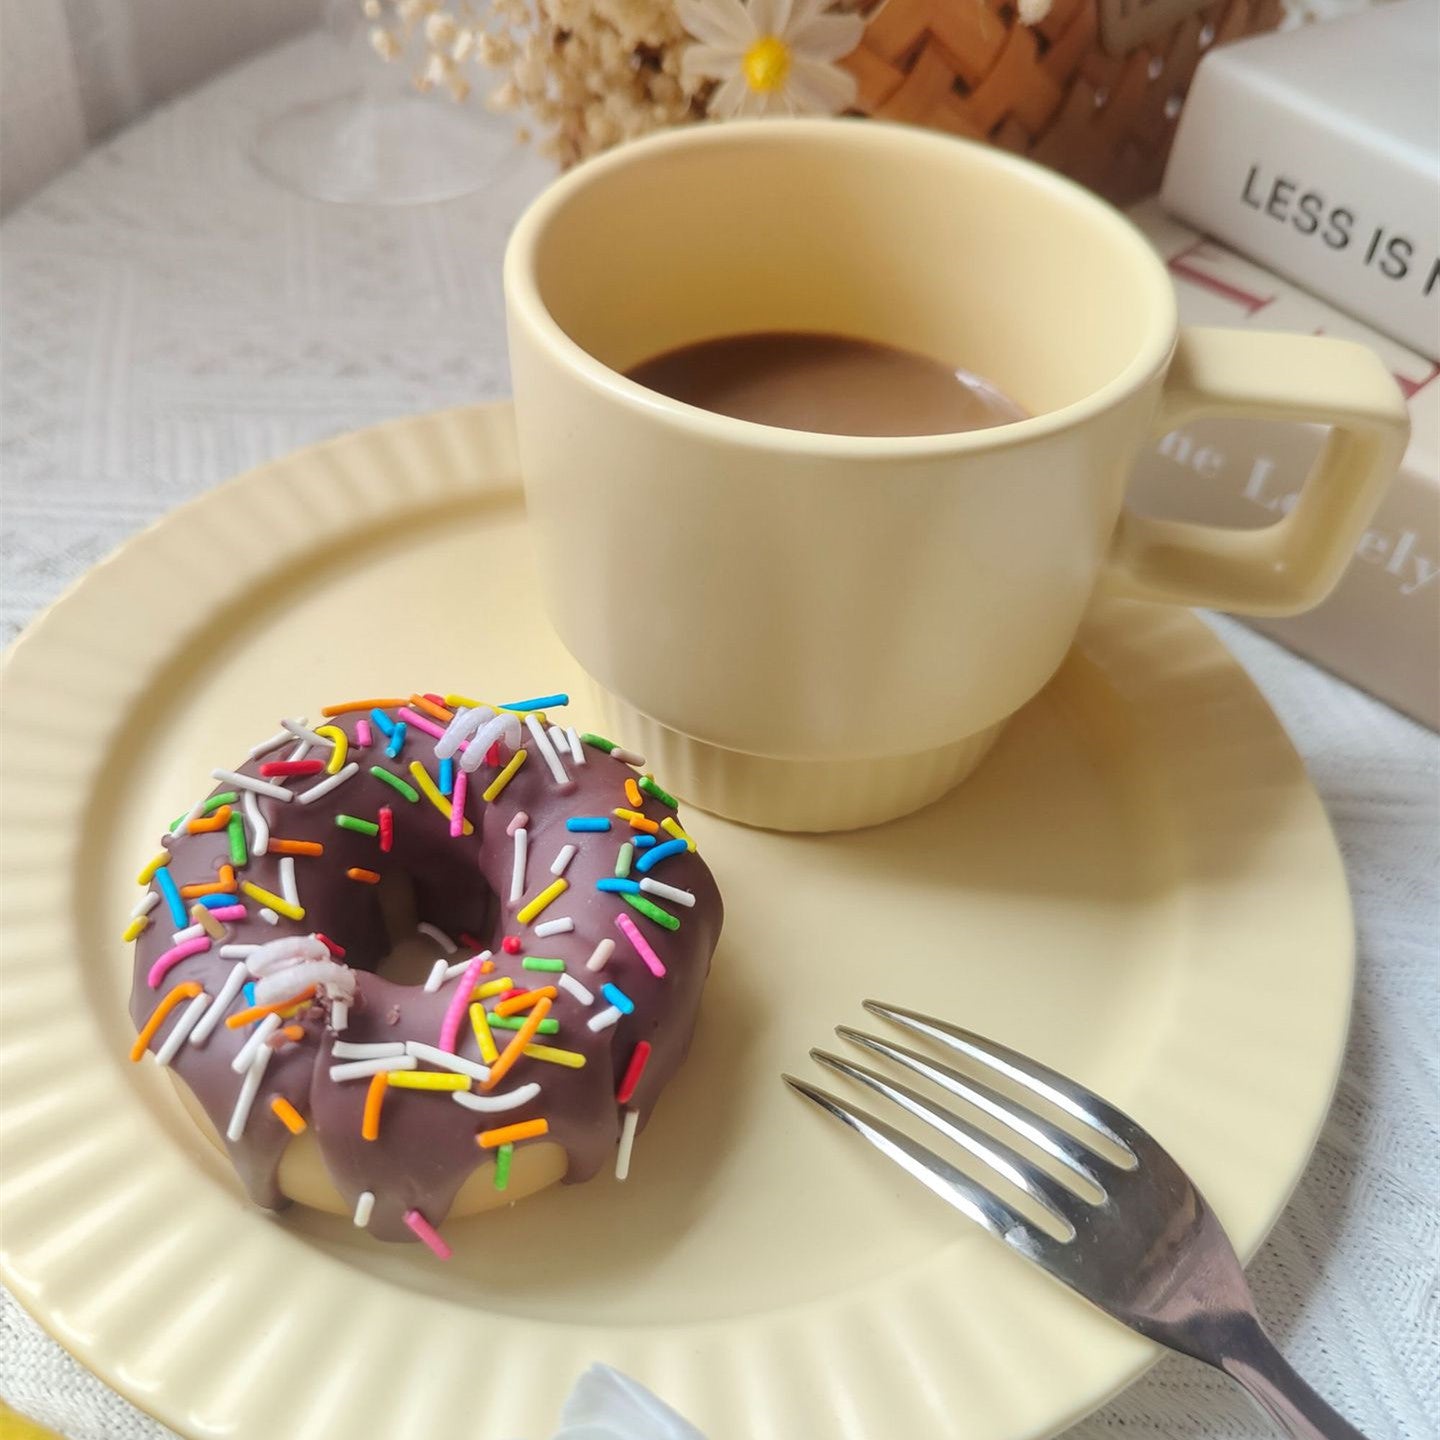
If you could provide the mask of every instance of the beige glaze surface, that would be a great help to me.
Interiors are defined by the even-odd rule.
[[[151,1061],[131,1065],[125,925],[137,866],[203,769],[242,749],[274,716],[368,688],[475,677],[518,694],[579,685],[579,672],[547,627],[520,494],[508,406],[401,421],[302,452],[210,493],[126,546],[47,613],[9,655],[0,692],[0,1148],[0,1272],[15,1295],[72,1351],[127,1396],[195,1440],[544,1436],[579,1369],[604,1359],[654,1388],[715,1440],[789,1440],[814,1433],[818,1405],[835,1440],[1014,1440],[1054,1431],[1140,1372],[1153,1352],[1029,1268],[788,1093],[780,1082],[873,994],[945,1013],[1067,1069],[1137,1115],[1191,1168],[1244,1253],[1253,1253],[1303,1167],[1326,1109],[1346,1033],[1353,963],[1348,902],[1332,835],[1297,758],[1255,689],[1201,623],[1178,611],[1120,604],[1093,616],[1053,683],[1007,727],[971,784],[898,824],[823,838],[761,832],[697,815],[692,830],[726,893],[727,921],[690,1055],[637,1145],[630,1178],[548,1190],[446,1230],[456,1258],[442,1265],[417,1245],[379,1245],[342,1217],[296,1208],[277,1218],[254,1208]]]
[[[1333,586],[1398,462],[1409,426],[1400,389],[1375,353],[1336,338],[1177,328],[1172,285],[1149,244],[1119,214],[1077,185],[1004,151],[913,127],[836,119],[683,127],[580,165],[544,192],[515,227],[505,259],[505,287],[520,450],[549,613],[563,643],[608,693],[623,724],[653,728],[671,769],[692,775],[691,802],[752,824],[791,830],[838,830],[891,818],[935,798],[970,773],[993,731],[1053,676],[1096,592],[1258,614],[1297,613]],[[881,438],[801,433],[716,414],[640,387],[621,373],[657,353],[718,336],[770,330],[830,332],[898,347],[986,377],[1032,418],[957,434]],[[1123,507],[1128,475],[1147,438],[1209,413],[1326,421],[1338,427],[1294,511],[1270,529],[1242,532],[1138,518]],[[644,580],[664,612],[633,624],[636,531],[643,531]]]

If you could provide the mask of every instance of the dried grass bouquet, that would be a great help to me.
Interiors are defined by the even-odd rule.
[[[495,109],[522,112],[542,131],[542,147],[565,166],[625,140],[676,124],[741,115],[838,113],[853,106],[855,79],[836,63],[857,47],[876,0],[488,0],[363,0],[373,47],[384,58],[398,61],[420,51],[416,82],[464,100],[477,80]],[[1022,10],[1048,8],[1048,0],[1022,0]]]

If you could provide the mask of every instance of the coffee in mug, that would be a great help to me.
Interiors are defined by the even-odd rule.
[[[784,119],[688,126],[623,146],[575,168],[538,198],[513,232],[504,269],[519,455],[545,603],[560,638],[596,684],[598,709],[690,803],[752,824],[791,830],[835,830],[888,820],[933,800],[971,773],[1005,722],[1055,674],[1089,605],[1118,598],[1276,615],[1314,606],[1338,579],[1404,448],[1409,422],[1397,385],[1375,353],[1337,338],[1178,327],[1173,286],[1153,248],[1123,216],[1078,186],[1017,156],[913,126],[868,121]],[[1152,438],[1209,413],[1323,423],[1333,432],[1293,511],[1268,529],[1243,531],[1157,520],[1125,507],[1128,472]],[[951,410],[898,420],[902,373],[949,389],[954,363],[985,378],[1029,413],[1008,423],[956,429]],[[858,398],[826,434],[794,393],[867,365],[866,407],[890,433],[861,434]],[[736,353],[769,371],[764,423],[726,413],[716,379]],[[694,405],[663,392],[683,369],[700,374]]]
[[[735,419],[803,432],[857,436],[909,436],[965,432],[1025,419],[1025,411],[992,383],[967,370],[901,347],[833,333],[771,331],[723,336],[683,345],[641,362],[627,371],[628,378],[663,395]]]

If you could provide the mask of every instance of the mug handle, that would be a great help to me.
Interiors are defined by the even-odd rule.
[[[1328,424],[1333,428],[1291,512],[1270,526],[1250,530],[1162,520],[1123,511],[1100,587],[1101,594],[1269,616],[1296,614],[1321,602],[1338,580],[1401,459],[1409,435],[1409,419],[1399,387],[1378,356],[1363,345],[1333,338],[1188,326],[1181,331],[1164,386],[1155,432],[1158,436],[1197,418],[1214,415]]]

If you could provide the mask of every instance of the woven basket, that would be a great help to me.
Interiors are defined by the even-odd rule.
[[[1129,203],[1158,189],[1186,89],[1206,48],[1276,27],[1282,15],[1282,0],[1220,0],[1204,5],[1179,0],[1055,0],[1049,15],[1033,28],[1019,24],[1013,4],[991,0],[886,0],[871,16],[859,48],[843,62],[859,82],[858,110],[870,116],[924,125],[996,144],[1063,172],[1120,205]]]

